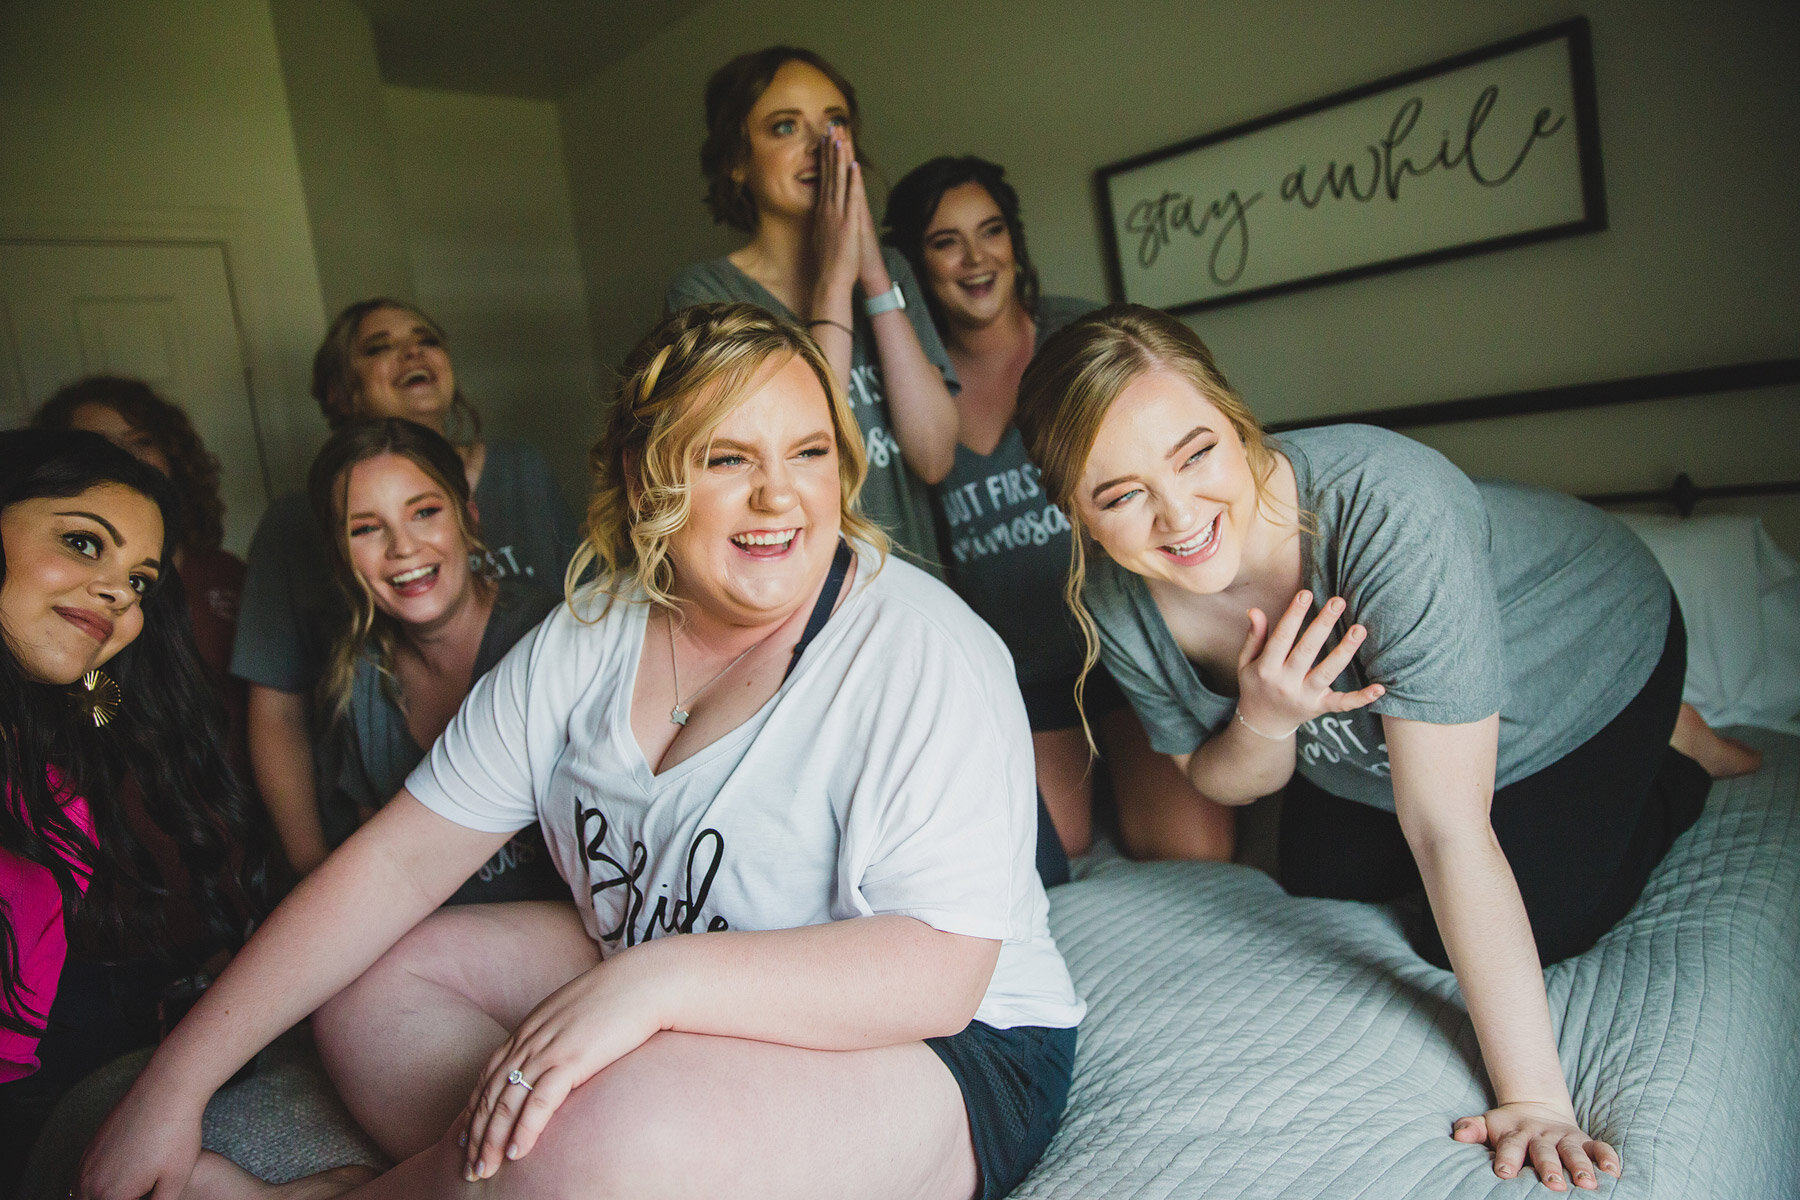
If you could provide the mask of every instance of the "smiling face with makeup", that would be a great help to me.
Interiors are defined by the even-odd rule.
[[[379,610],[410,628],[434,628],[454,616],[472,599],[474,578],[469,565],[469,545],[452,496],[413,460],[401,454],[385,453],[355,463],[349,470],[345,491],[344,534],[348,561]]]
[[[981,183],[970,181],[945,190],[926,228],[922,241],[922,256],[927,284],[949,324],[974,329],[985,328],[1017,303],[1017,266],[1011,234],[1001,208]]]
[[[97,485],[71,497],[42,497],[18,501],[0,512],[0,540],[5,552],[5,580],[0,586],[0,629],[12,654],[28,677],[41,683],[68,684],[105,663],[134,640],[143,629],[142,597],[160,576],[165,528],[156,502],[130,487],[110,483]]]
[[[398,307],[380,307],[361,318],[352,343],[349,364],[354,383],[353,398],[356,417],[367,419],[395,417],[411,420],[441,432],[455,397],[455,379],[447,350],[437,329],[420,314]]]
[[[1102,420],[1078,484],[1075,499],[1083,526],[1113,560],[1129,571],[1200,595],[1222,592],[1238,579],[1247,551],[1258,532],[1259,488],[1241,437],[1222,411],[1181,375],[1154,368],[1135,377],[1118,395]]]
[[[809,222],[817,201],[820,140],[836,129],[842,132],[847,152],[854,155],[851,128],[853,117],[849,101],[826,74],[807,62],[795,59],[782,64],[745,119],[745,146],[742,161],[732,169],[732,179],[744,188],[760,220],[770,216]]]
[[[712,434],[692,470],[688,521],[668,539],[668,554],[674,566],[674,596],[711,619],[737,626],[768,625],[789,618],[820,586],[836,548],[841,521],[839,461],[832,416],[826,394],[811,366],[794,354],[769,359]]]

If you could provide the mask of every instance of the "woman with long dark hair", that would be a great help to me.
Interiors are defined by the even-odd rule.
[[[909,559],[937,573],[942,557],[926,488],[950,468],[958,418],[951,397],[955,376],[905,260],[880,246],[865,191],[861,117],[854,86],[822,57],[801,47],[775,46],[736,57],[713,73],[705,92],[706,137],[699,152],[712,219],[750,236],[746,244],[726,257],[689,266],[674,279],[664,300],[667,311],[704,302],[750,302],[807,327],[849,392],[870,469],[862,500],[867,511]]]
[[[521,442],[482,436],[480,416],[459,387],[442,327],[414,306],[389,298],[371,298],[346,307],[335,319],[315,354],[311,392],[334,431],[358,420],[395,417],[417,422],[450,438],[457,446],[471,490],[483,513],[488,570],[556,589],[577,542],[575,523],[539,451]],[[311,702],[344,611],[331,579],[324,539],[306,495],[297,492],[280,497],[268,509],[252,543],[232,671],[249,682],[250,753],[256,779],[292,869],[302,876],[323,860],[333,837],[320,823],[315,754],[319,726]]]
[[[104,374],[85,377],[57,390],[32,418],[35,428],[78,429],[99,433],[170,478],[182,512],[182,538],[173,550],[173,562],[180,571],[197,647],[221,694],[228,717],[232,763],[242,779],[248,779],[249,762],[245,740],[247,686],[230,675],[230,660],[245,577],[245,562],[223,547],[225,507],[220,494],[220,462],[204,443],[185,411],[140,379]]]
[[[333,436],[316,457],[309,476],[309,495],[327,543],[332,573],[348,610],[322,678],[319,699],[333,773],[326,803],[337,807],[321,816],[333,846],[395,794],[443,731],[473,684],[561,601],[560,593],[514,578],[498,579],[471,564],[487,561],[478,519],[458,453],[445,438],[414,422],[392,418],[349,425]],[[450,903],[567,898],[567,888],[551,863],[540,832],[534,825],[517,834],[457,890]]]
[[[1117,814],[1118,832],[1125,849],[1137,857],[1229,859],[1235,842],[1232,812],[1198,794],[1165,757],[1152,750],[1140,723],[1104,670],[1093,674],[1079,697],[1083,642],[1063,597],[1071,553],[1070,522],[1041,486],[1013,418],[1021,375],[1038,347],[1066,324],[1098,306],[1077,298],[1043,294],[1026,243],[1019,199],[1000,166],[981,157],[932,158],[903,177],[888,195],[885,241],[909,261],[963,386],[955,398],[960,418],[950,470],[933,491],[948,533],[947,580],[1008,644],[1031,720],[1039,791],[1063,848],[1074,855],[1090,846],[1096,776],[1081,712],[1089,712]]]
[[[18,1169],[51,1102],[83,1075],[115,1055],[155,1039],[155,997],[162,984],[192,966],[196,953],[240,944],[261,910],[264,878],[258,819],[226,763],[223,713],[197,656],[172,555],[181,538],[169,479],[100,436],[86,432],[33,430],[0,433],[0,753],[3,757],[5,802],[0,808],[0,1165]],[[126,819],[116,797],[127,775],[137,781],[149,817],[177,844],[205,936],[200,947],[173,947],[167,926],[169,885]]]

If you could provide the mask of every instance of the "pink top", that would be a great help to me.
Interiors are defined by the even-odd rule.
[[[49,870],[0,848],[0,897],[17,943],[20,965],[18,996],[40,1020],[48,1011],[56,991],[67,952],[61,894]],[[39,1038],[0,1028],[0,1084],[31,1075],[40,1066],[36,1051]],[[85,799],[65,790],[60,799],[73,820],[90,838],[94,834],[92,815]],[[78,866],[77,877],[84,892],[88,875],[67,849],[64,857]],[[61,778],[53,769],[48,775],[52,789],[61,790]]]

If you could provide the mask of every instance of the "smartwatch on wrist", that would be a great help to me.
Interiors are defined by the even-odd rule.
[[[888,290],[878,295],[865,298],[864,309],[866,315],[873,317],[890,311],[903,310],[907,307],[903,291],[898,283],[893,283]]]

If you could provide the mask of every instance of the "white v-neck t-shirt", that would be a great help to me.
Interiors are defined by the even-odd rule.
[[[608,954],[671,932],[793,928],[877,914],[908,915],[942,931],[1003,941],[999,961],[975,1018],[995,1027],[1073,1027],[1086,1012],[1048,929],[1048,902],[1035,868],[1036,808],[1032,743],[1012,664],[999,638],[946,586],[891,556],[881,568],[865,549],[850,591],[773,698],[738,728],[657,776],[630,730],[630,707],[651,606],[608,599],[592,585],[575,599],[587,622],[561,605],[474,686],[459,712],[405,786],[429,809],[470,829],[511,833],[537,820],[590,933]]]

